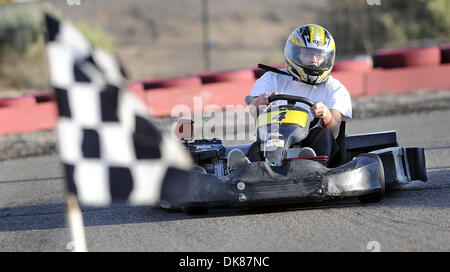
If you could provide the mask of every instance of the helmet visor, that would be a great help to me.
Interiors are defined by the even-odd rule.
[[[321,71],[325,71],[331,69],[334,63],[334,58],[335,54],[334,50],[328,50],[317,48],[308,48],[300,46],[295,45],[291,43],[286,50],[288,59],[295,64],[301,67],[309,69]]]

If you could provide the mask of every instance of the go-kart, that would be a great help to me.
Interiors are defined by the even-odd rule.
[[[186,191],[182,199],[173,200],[161,199],[160,206],[167,209],[182,210],[188,214],[205,213],[209,208],[226,207],[246,207],[323,201],[355,197],[363,203],[377,202],[381,200],[385,192],[398,189],[403,185],[413,180],[427,181],[424,149],[417,147],[406,148],[397,146],[396,131],[388,131],[354,135],[345,135],[346,122],[342,121],[336,141],[339,147],[338,159],[325,165],[323,156],[297,157],[302,147],[297,144],[307,136],[309,131],[320,120],[316,118],[311,120],[307,110],[296,105],[297,101],[312,107],[313,103],[309,98],[286,95],[271,95],[269,102],[281,100],[287,101],[287,105],[271,105],[257,118],[257,142],[260,143],[262,160],[245,163],[234,170],[227,167],[229,154],[236,149],[246,154],[252,144],[225,146],[220,139],[200,139],[183,142],[195,163],[195,168],[191,173],[189,190]]]

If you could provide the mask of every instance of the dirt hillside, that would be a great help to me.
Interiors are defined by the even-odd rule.
[[[193,73],[204,71],[206,67],[203,55],[202,0],[130,0],[126,1],[116,0],[80,0],[82,5],[76,6],[67,5],[66,1],[52,0],[50,2],[70,20],[82,21],[104,30],[114,39],[115,51],[127,68],[132,80],[147,78],[184,76]],[[282,0],[278,1],[260,0],[230,0],[224,1],[208,0],[209,26],[210,70],[221,70],[245,68],[254,66],[259,62],[276,64],[282,62],[282,51],[287,35],[296,27],[305,23],[321,23],[321,15],[326,11],[328,0],[305,1],[301,0]]]

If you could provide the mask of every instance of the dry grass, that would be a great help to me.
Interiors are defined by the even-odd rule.
[[[14,97],[19,96],[25,93],[29,93],[41,91],[48,91],[50,87],[48,79],[47,64],[47,57],[42,47],[35,50],[30,50],[24,53],[20,53],[14,50],[3,50],[3,52],[0,56],[0,97]]]
[[[76,21],[84,21],[89,24],[104,29],[114,40],[116,52],[127,68],[132,80],[156,77],[176,77],[204,71],[201,6],[201,0],[174,0],[169,1],[131,0],[127,1],[109,0],[82,1],[82,6],[70,7],[60,1],[52,0],[52,4],[63,12],[67,18]],[[254,66],[259,62],[282,63],[282,51],[287,35],[296,27],[302,24],[323,20],[319,13],[324,10],[328,0],[311,1],[301,0],[282,0],[278,1],[260,0],[237,0],[217,1],[209,0],[211,60],[212,70],[220,70],[246,68]]]

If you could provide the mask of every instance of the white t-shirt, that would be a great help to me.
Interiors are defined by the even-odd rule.
[[[338,110],[343,115],[343,119],[348,119],[352,118],[352,104],[349,92],[344,85],[330,75],[326,82],[316,85],[311,85],[301,82],[292,80],[292,77],[272,72],[267,72],[255,82],[251,91],[251,96],[257,96],[263,93],[270,93],[275,92],[278,94],[285,94],[289,95],[302,96],[310,99],[314,102],[322,101],[328,108]],[[309,111],[309,107],[305,104],[297,102],[296,105],[301,107]],[[285,100],[274,101],[274,104],[279,105],[287,104]],[[310,112],[310,117],[313,118]]]

